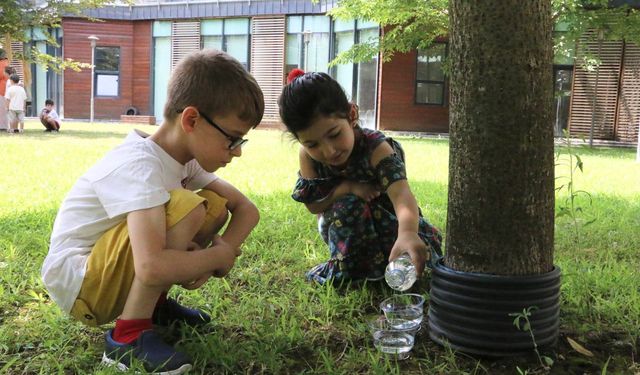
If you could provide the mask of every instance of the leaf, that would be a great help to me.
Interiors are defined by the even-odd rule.
[[[1,369],[0,367],[0,373],[5,373],[5,371],[10,369],[13,364],[19,360],[19,357],[15,357],[7,362]]]
[[[583,172],[583,163],[580,157],[577,154],[573,156],[575,156],[577,160],[576,162],[576,166],[580,169],[581,172]]]
[[[567,340],[571,347],[576,351],[585,356],[589,357],[593,357],[594,355],[593,353],[569,337],[567,337]]]
[[[605,375],[607,374],[607,370],[609,363],[611,359],[611,356],[609,356],[602,369],[601,374],[601,375]]]
[[[522,317],[523,316],[519,315],[520,314],[516,315],[513,321],[513,325],[519,330],[521,330],[520,321]]]
[[[562,217],[568,215],[569,215],[570,211],[563,207],[560,207],[558,212],[556,212],[556,218]]]
[[[41,301],[43,300],[43,296],[35,291],[31,289],[27,291],[27,294],[33,298],[33,299],[37,301]]]
[[[582,194],[586,195],[589,199],[589,205],[591,206],[593,203],[592,195],[588,192],[583,190],[578,190],[573,193],[576,195]]]
[[[551,367],[554,364],[554,360],[551,358],[547,356],[542,356],[542,358],[547,366]]]

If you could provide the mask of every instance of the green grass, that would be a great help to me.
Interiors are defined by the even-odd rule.
[[[433,344],[422,330],[410,360],[397,363],[378,354],[364,324],[366,317],[378,313],[377,304],[391,292],[381,284],[340,290],[305,283],[304,271],[326,258],[328,252],[317,234],[314,216],[289,198],[297,173],[297,146],[279,131],[253,130],[242,157],[218,173],[246,193],[260,208],[262,220],[245,245],[243,254],[226,280],[215,279],[198,291],[189,292],[176,288],[172,292],[187,304],[201,307],[211,313],[214,321],[208,333],[165,331],[166,337],[195,358],[197,373],[341,374],[460,373],[473,374],[516,373],[516,368],[535,368],[535,358],[481,362]],[[65,123],[60,134],[43,133],[36,122],[28,122],[25,135],[0,135],[0,289],[0,373],[21,374],[110,374],[114,371],[99,365],[102,348],[102,330],[88,328],[65,317],[49,298],[40,280],[39,270],[48,247],[49,234],[59,204],[78,176],[123,139],[132,126],[120,124]],[[632,373],[640,371],[637,359],[640,323],[640,164],[635,163],[635,150],[578,149],[586,169],[575,177],[576,187],[590,192],[594,201],[591,207],[583,197],[579,202],[585,209],[582,218],[596,221],[582,229],[577,243],[568,219],[557,220],[555,261],[563,269],[560,352],[553,369],[556,373],[599,373],[606,366],[608,373]],[[448,152],[448,141],[403,138],[410,183],[426,216],[438,227],[446,231]],[[565,337],[571,337],[595,353],[595,357],[584,357],[568,348]],[[417,290],[427,294],[427,281],[422,281]],[[567,175],[566,167],[558,167],[557,176]],[[152,133],[156,127],[136,126]]]

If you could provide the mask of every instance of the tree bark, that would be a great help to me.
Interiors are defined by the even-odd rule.
[[[550,0],[450,0],[450,165],[445,265],[456,270],[501,275],[529,275],[549,272],[553,266],[554,213],[554,161],[552,107],[553,92],[552,67],[552,25]]]

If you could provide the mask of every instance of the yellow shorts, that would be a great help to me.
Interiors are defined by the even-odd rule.
[[[86,272],[79,294],[71,310],[71,315],[85,324],[91,326],[97,326],[111,322],[120,315],[123,309],[135,274],[133,258],[128,232],[126,219],[124,221],[103,234],[94,246],[87,261]],[[170,200],[165,204],[167,229],[175,225],[200,204],[204,203],[207,210],[205,221],[199,233],[210,233],[213,229],[217,218],[226,212],[226,199],[209,190],[203,190],[197,193],[183,189],[178,189],[170,192]]]

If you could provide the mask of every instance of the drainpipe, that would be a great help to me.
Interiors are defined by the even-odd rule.
[[[99,39],[96,35],[91,35],[87,37],[90,41],[91,51],[91,82],[90,105],[90,123],[93,124],[94,120],[94,94],[95,86],[94,88],[95,82],[95,55],[96,43]]]
[[[305,30],[301,33],[303,34],[304,50],[304,62],[303,67],[304,65],[304,71],[307,72],[308,70],[309,50],[309,45],[311,38],[312,31],[308,30]]]

